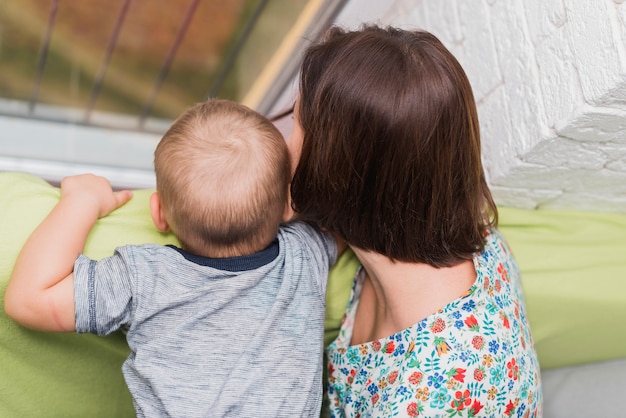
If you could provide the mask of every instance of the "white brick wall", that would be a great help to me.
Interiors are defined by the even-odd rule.
[[[478,105],[482,134],[483,152],[488,178],[497,201],[501,205],[529,208],[561,208],[626,212],[626,7],[623,0],[460,0],[351,0],[338,17],[337,24],[355,28],[364,21],[432,31],[455,54],[465,69],[472,84]]]

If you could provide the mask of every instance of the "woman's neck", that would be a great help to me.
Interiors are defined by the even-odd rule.
[[[355,320],[351,345],[358,344],[389,336],[413,325],[463,295],[472,285],[477,277],[471,260],[464,261],[452,267],[438,268],[422,263],[413,263],[394,261],[380,254],[353,248],[365,271],[365,276]]]

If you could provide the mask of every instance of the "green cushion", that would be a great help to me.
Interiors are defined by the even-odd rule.
[[[500,208],[500,226],[516,257],[521,269],[528,314],[540,363],[544,369],[626,357],[626,214],[579,211],[544,210],[537,211],[508,208]]]
[[[18,326],[0,309],[0,417],[135,417],[134,410],[121,373],[121,366],[128,353],[128,347],[121,333],[104,338],[93,335],[59,334],[37,332]],[[2,236],[0,243],[0,296],[2,300],[14,262],[21,247],[31,232],[52,208],[59,198],[59,190],[40,179],[26,174],[0,173],[0,229]],[[177,243],[172,235],[158,233],[152,225],[148,204],[150,191],[137,191],[129,203],[109,216],[99,220],[87,242],[85,253],[95,259],[111,254],[116,246],[128,243]]]
[[[622,318],[626,317],[626,214],[562,211],[540,211],[500,208],[501,227],[515,254],[522,270],[528,313],[542,369],[626,357],[626,338]],[[30,331],[15,324],[0,309],[0,416],[46,416],[133,417],[134,412],[120,369],[129,350],[121,333],[105,338],[90,335],[52,334]],[[58,200],[59,190],[37,177],[19,173],[0,173],[0,230],[2,234],[0,245],[0,294],[2,298],[17,254],[30,233]],[[128,204],[97,223],[88,240],[85,253],[95,259],[109,255],[116,246],[132,243],[177,243],[173,236],[157,232],[150,220],[148,205],[151,190],[139,190]],[[326,342],[332,340],[338,330],[358,262],[351,251],[346,251],[331,272],[327,297]]]
[[[353,280],[360,263],[352,251],[348,248],[340,257],[329,273],[329,278],[327,286],[326,305],[325,332],[325,345],[328,346],[337,336],[350,294]]]

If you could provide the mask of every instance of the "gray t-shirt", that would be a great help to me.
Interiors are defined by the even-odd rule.
[[[225,259],[210,259],[193,255],[175,247],[154,245],[126,246],[117,249],[114,255],[97,262],[81,255],[76,261],[74,270],[77,332],[106,335],[120,328],[128,328],[127,339],[131,352],[122,368],[138,416],[174,416],[187,417],[232,416],[276,417],[313,416],[319,414],[322,396],[322,363],[326,284],[329,267],[336,261],[337,247],[333,238],[304,223],[290,223],[281,227],[276,241],[264,251],[252,255]]]

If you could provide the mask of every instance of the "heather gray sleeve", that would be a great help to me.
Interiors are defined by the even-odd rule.
[[[310,264],[309,268],[317,273],[310,276],[317,281],[322,294],[325,295],[327,285],[328,273],[331,266],[335,264],[338,256],[338,249],[336,241],[332,234],[321,230],[305,222],[291,222],[285,226],[286,230],[298,237],[299,244],[303,249],[301,256],[305,258]]]
[[[128,263],[128,258],[116,250],[115,254],[99,261],[95,261],[83,255],[79,256],[75,263],[74,270],[74,288],[76,329],[77,333],[92,333],[100,335],[108,335],[129,322],[132,308],[132,280]]]

